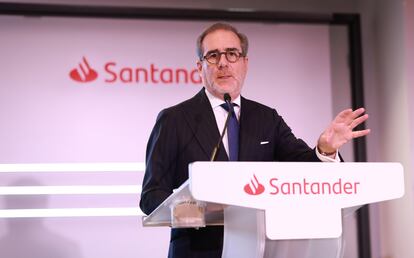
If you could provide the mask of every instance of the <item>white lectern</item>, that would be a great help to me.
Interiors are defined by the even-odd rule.
[[[318,243],[319,239],[339,238],[342,233],[342,213],[352,213],[361,205],[403,197],[404,191],[404,178],[402,165],[398,163],[359,163],[259,162],[196,162],[189,165],[189,179],[149,215],[143,218],[143,226],[201,227],[208,225],[224,225],[224,243],[222,257],[228,258],[297,257],[324,257],[312,246]],[[333,253],[325,252],[327,257],[341,257],[341,243]],[[302,252],[292,253],[287,250],[289,244],[301,246]]]

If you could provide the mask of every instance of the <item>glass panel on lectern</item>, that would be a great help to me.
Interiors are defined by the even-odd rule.
[[[206,226],[205,217],[205,203],[197,201],[193,199],[181,199],[183,200],[178,200],[171,205],[171,228],[197,228]]]

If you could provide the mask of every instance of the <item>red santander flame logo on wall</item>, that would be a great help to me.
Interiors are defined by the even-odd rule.
[[[256,176],[256,175],[253,174],[253,179],[250,180],[250,183],[249,183],[244,186],[244,190],[247,194],[252,195],[259,195],[263,193],[265,189],[263,185],[259,182]]]
[[[90,67],[89,63],[85,57],[83,57],[81,62],[78,67],[70,71],[70,77],[74,80],[78,82],[90,82],[95,80],[98,76],[97,72],[93,69]]]

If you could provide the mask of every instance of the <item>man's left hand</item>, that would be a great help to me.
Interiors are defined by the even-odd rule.
[[[368,119],[368,114],[363,114],[366,110],[364,108],[360,108],[354,111],[352,109],[348,109],[344,110],[338,114],[329,126],[321,135],[318,141],[317,147],[319,152],[332,154],[336,152],[340,147],[352,139],[364,136],[370,133],[370,129],[361,130],[353,131],[353,129]]]

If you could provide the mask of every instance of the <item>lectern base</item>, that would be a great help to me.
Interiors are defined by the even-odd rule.
[[[224,231],[223,258],[295,258],[343,258],[343,238],[325,239],[295,240],[274,240],[266,239],[265,235],[265,215],[264,211],[234,206],[230,206],[224,209]]]

